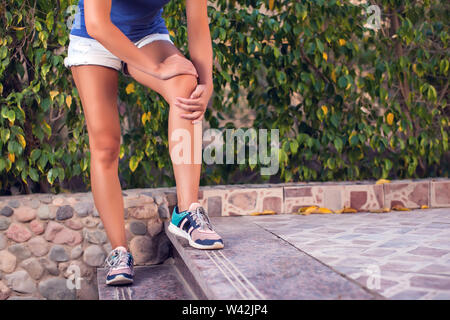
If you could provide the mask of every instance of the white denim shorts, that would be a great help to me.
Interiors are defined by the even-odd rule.
[[[70,34],[69,37],[68,55],[64,60],[64,65],[68,67],[80,65],[99,65],[112,68],[119,71],[120,70],[124,75],[129,76],[129,74],[126,68],[126,64],[104,47],[101,43],[94,39],[77,36]],[[147,36],[133,43],[139,48],[140,48],[156,40],[166,40],[174,44],[170,38],[169,34],[155,33]]]

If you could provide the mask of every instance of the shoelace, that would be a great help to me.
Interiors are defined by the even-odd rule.
[[[192,212],[192,216],[193,216],[195,222],[199,224],[200,227],[203,231],[206,227],[209,228],[211,230],[213,230],[213,228],[208,216],[204,208],[202,207],[198,207]]]
[[[105,264],[109,266],[110,267],[121,267],[119,266],[127,267],[129,258],[128,253],[124,251],[120,250],[113,250],[108,256],[105,260]]]

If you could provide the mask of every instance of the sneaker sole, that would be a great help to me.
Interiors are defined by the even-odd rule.
[[[202,245],[194,242],[190,237],[188,233],[174,225],[171,221],[168,228],[168,231],[177,236],[179,236],[189,241],[190,246],[191,246],[197,249],[204,249],[202,250],[209,249],[221,249],[225,246],[221,243],[217,242],[211,245]]]
[[[110,280],[106,280],[106,284],[109,285],[118,285],[131,284],[133,283],[133,279],[130,279],[121,275],[117,275],[116,277]]]

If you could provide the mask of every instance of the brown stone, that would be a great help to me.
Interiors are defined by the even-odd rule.
[[[277,213],[282,213],[282,199],[278,197],[265,197],[263,201],[263,211],[266,210],[272,210],[276,212]]]
[[[17,242],[24,242],[30,239],[32,235],[32,233],[27,229],[25,225],[16,223],[12,223],[6,232],[6,235],[8,238]]]
[[[77,231],[72,230],[56,222],[50,221],[47,226],[45,231],[44,238],[48,241],[50,241],[56,244],[61,244],[76,245],[82,242],[82,238],[81,233]]]
[[[162,221],[158,218],[152,218],[154,219],[149,219],[147,223],[147,231],[150,236],[153,237],[158,234],[162,231],[163,225]]]
[[[5,300],[10,296],[11,292],[11,291],[1,280],[0,283],[0,300]]]
[[[416,183],[414,186],[413,190],[408,196],[408,200],[418,205],[419,206],[425,205],[429,205],[429,183],[427,182],[425,183]]]
[[[53,221],[50,221],[47,226],[45,231],[44,238],[48,241],[52,241],[55,237],[57,233],[61,231],[64,227],[63,225]]]
[[[18,221],[23,222],[27,222],[33,220],[36,216],[36,210],[31,208],[32,207],[23,206],[25,207],[19,207],[19,208],[14,210],[14,215],[17,220]]]
[[[222,214],[222,198],[219,196],[213,196],[215,197],[210,197],[207,199],[208,203],[208,212],[209,216],[213,217],[214,216],[221,216]]]
[[[158,208],[156,204],[154,203],[149,203],[149,204],[127,208],[128,215],[137,219],[146,219],[153,218],[158,216]]]
[[[38,235],[43,233],[44,231],[44,224],[38,220],[34,220],[30,222],[30,228],[33,232],[34,234]]]
[[[35,256],[39,257],[43,256],[47,254],[49,250],[49,244],[43,237],[39,236],[38,237],[34,237],[27,242],[26,244],[31,253]]]
[[[450,181],[446,181],[444,182],[434,182],[435,202],[438,205],[449,206],[450,204]]]
[[[296,188],[285,188],[285,196],[286,198],[301,197],[311,197],[312,195],[312,188],[310,187],[298,187]]]
[[[15,255],[6,250],[2,250],[4,251],[0,251],[0,271],[7,273],[14,271],[16,264],[17,259]]]
[[[146,236],[136,236],[131,240],[130,245],[130,250],[134,258],[136,264],[144,264],[151,260],[154,256],[156,250],[154,241],[150,237]]]
[[[79,220],[81,219],[75,219],[74,218],[67,220],[65,223],[65,225],[71,229],[75,230],[79,230],[83,228],[83,223]]]
[[[356,210],[360,210],[366,204],[367,200],[367,191],[350,191],[350,207],[356,209]]]
[[[233,205],[240,209],[245,210],[251,210],[255,208],[256,207],[257,195],[256,191],[244,192],[239,192],[239,191],[234,193],[229,197],[228,202]]]
[[[87,227],[90,228],[96,227],[99,222],[99,219],[92,217],[85,217],[81,219],[82,224]]]

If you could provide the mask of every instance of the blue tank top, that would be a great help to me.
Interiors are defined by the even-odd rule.
[[[131,41],[135,42],[150,34],[157,33],[169,34],[164,20],[161,15],[163,11],[163,6],[171,0],[112,0],[111,13],[110,17],[112,23],[122,31]],[[70,34],[88,38],[92,38],[87,32],[85,23],[84,12],[84,0],[79,0],[78,9],[75,15]]]

